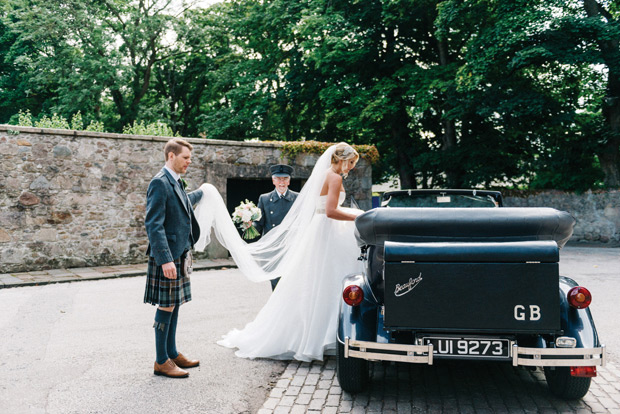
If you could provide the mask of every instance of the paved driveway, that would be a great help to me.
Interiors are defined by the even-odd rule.
[[[234,357],[234,352],[214,344],[220,335],[251,320],[270,295],[269,283],[256,284],[249,282],[235,269],[198,272],[193,276],[194,301],[182,307],[178,334],[180,350],[203,361],[186,380],[173,380],[153,376],[154,343],[152,326],[154,307],[142,304],[144,277],[137,277],[4,289],[0,289],[0,354],[0,413],[255,413],[266,414],[318,412],[329,413],[513,412],[517,413],[620,412],[620,389],[618,319],[620,312],[620,249],[568,247],[561,252],[561,274],[573,277],[592,290],[594,297],[592,308],[601,338],[607,344],[610,364],[601,370],[584,401],[566,402],[550,396],[541,373],[494,364],[437,363],[433,366],[373,363],[371,387],[356,396],[342,392],[337,382],[333,357],[313,364],[263,360],[251,361]]]
[[[255,413],[264,402],[269,390],[285,368],[285,363],[267,360],[252,361],[235,357],[233,351],[214,344],[219,337],[233,327],[242,327],[262,306],[271,292],[269,283],[255,284],[248,281],[235,269],[194,273],[192,280],[194,297],[191,302],[181,307],[177,337],[180,352],[201,359],[201,367],[192,370],[189,379],[169,379],[153,375],[153,362],[155,357],[153,323],[155,308],[142,303],[145,277],[138,277],[0,289],[0,408],[0,413],[12,414],[17,413],[166,413]]]

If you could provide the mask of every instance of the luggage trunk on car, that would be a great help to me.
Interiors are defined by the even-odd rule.
[[[384,265],[385,295],[384,322],[387,329],[425,331],[511,333],[555,333],[560,329],[559,300],[558,247],[555,241],[495,242],[464,242],[408,243],[386,241],[384,247]]]

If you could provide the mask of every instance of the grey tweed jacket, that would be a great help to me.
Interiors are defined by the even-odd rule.
[[[149,243],[146,254],[152,256],[158,266],[165,264],[179,258],[185,250],[190,250],[200,236],[200,227],[194,215],[193,205],[199,202],[203,195],[202,190],[197,190],[187,194],[164,167],[150,182],[147,192],[147,197],[145,225]]]

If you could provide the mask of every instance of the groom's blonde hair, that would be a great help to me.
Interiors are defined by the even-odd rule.
[[[353,147],[346,143],[342,142],[336,145],[334,151],[331,158],[331,164],[335,164],[343,160],[348,160],[352,158],[359,160],[359,154]]]
[[[182,150],[182,147],[186,147],[191,151],[193,150],[193,146],[188,142],[180,138],[171,138],[166,144],[164,148],[164,153],[165,161],[168,161],[168,154],[171,152],[175,154],[175,156],[180,154]]]

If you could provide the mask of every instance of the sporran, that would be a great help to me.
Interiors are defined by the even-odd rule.
[[[189,278],[193,270],[193,259],[192,252],[188,251],[185,256],[184,261],[183,259],[182,270],[183,276]]]

